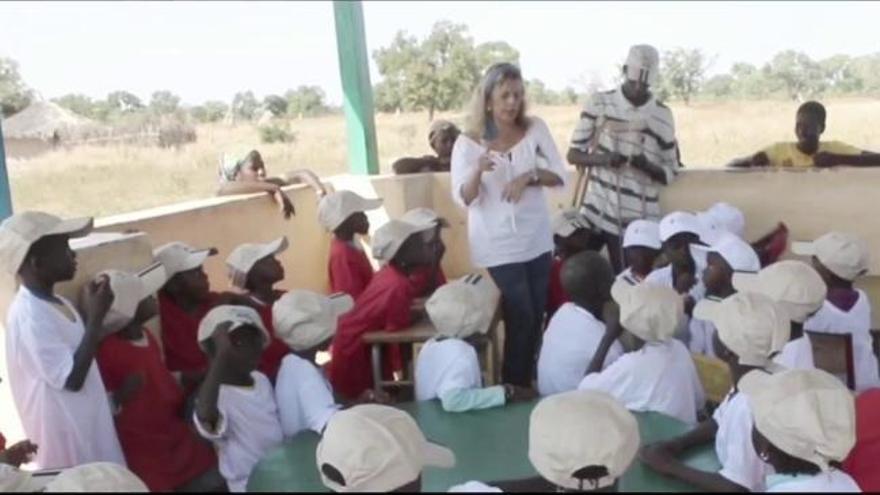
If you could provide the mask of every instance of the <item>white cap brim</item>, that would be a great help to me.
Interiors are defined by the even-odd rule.
[[[164,267],[159,261],[141,270],[137,275],[143,284],[144,292],[141,299],[145,299],[158,291],[164,286],[168,279],[167,274]]]
[[[333,311],[337,318],[350,311],[354,306],[354,300],[348,293],[340,292],[329,295],[328,298],[330,299]]]
[[[762,292],[761,289],[759,280],[759,274],[755,273],[741,272],[734,272],[732,279],[732,285],[737,291],[744,292]]]
[[[82,217],[71,219],[63,220],[57,225],[44,235],[46,236],[53,235],[67,235],[74,238],[86,236],[93,228],[94,222],[92,217]]]
[[[795,254],[803,256],[816,256],[816,250],[815,243],[812,242],[796,241],[791,243],[790,250]]]
[[[721,302],[708,299],[701,299],[695,306],[693,310],[693,317],[697,319],[711,321],[716,318],[717,318],[719,310],[721,306]]]
[[[181,263],[179,271],[177,273],[188,271],[202,266],[206,262],[207,258],[217,253],[215,249],[205,249],[203,250],[195,251],[189,254],[184,262]]]
[[[447,469],[454,467],[456,462],[454,453],[450,449],[428,441],[424,443],[423,452],[423,460],[425,466],[429,466]]]

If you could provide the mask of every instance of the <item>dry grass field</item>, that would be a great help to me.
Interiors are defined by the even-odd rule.
[[[248,124],[230,127],[219,124],[198,127],[198,141],[176,150],[131,146],[84,146],[50,153],[31,160],[10,163],[10,177],[15,210],[39,209],[66,215],[83,214],[104,216],[213,195],[217,182],[217,165],[220,153],[249,144],[261,150],[271,173],[306,166],[320,175],[343,173],[347,170],[345,122],[342,115],[290,121],[290,128],[296,135],[295,143],[260,145],[256,128]],[[690,167],[718,167],[735,157],[752,152],[771,142],[792,139],[796,103],[776,101],[672,104],[684,163]],[[880,149],[880,100],[840,99],[826,102],[829,115],[826,139],[839,139],[870,149]],[[426,140],[428,124],[426,113],[393,115],[380,113],[376,119],[381,171],[389,171],[394,158],[411,154],[419,155],[429,152]],[[573,107],[535,107],[532,112],[546,119],[563,153],[580,108]],[[464,118],[460,113],[441,115],[460,123]]]

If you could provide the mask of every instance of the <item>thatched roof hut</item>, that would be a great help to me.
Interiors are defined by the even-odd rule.
[[[4,138],[11,139],[18,139],[61,140],[78,139],[94,133],[100,130],[101,126],[94,121],[78,115],[50,101],[35,101],[30,105],[2,122]]]

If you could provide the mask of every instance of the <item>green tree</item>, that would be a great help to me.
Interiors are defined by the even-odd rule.
[[[263,101],[263,106],[275,117],[279,117],[285,114],[288,108],[288,100],[281,96],[277,95],[267,95]]]
[[[519,51],[504,41],[493,41],[486,42],[476,46],[476,52],[477,62],[481,72],[483,72],[490,66],[495,63],[506,62],[519,66]]]
[[[851,69],[854,78],[858,81],[857,85],[858,91],[868,94],[876,94],[880,93],[880,53],[876,53],[858,57],[852,60]]]
[[[693,96],[697,94],[704,79],[705,73],[709,66],[709,62],[703,52],[698,49],[675,48],[663,54],[660,72],[661,78],[661,87],[660,94],[661,98],[672,97],[682,100],[688,105]]]
[[[232,108],[233,113],[237,116],[248,120],[253,119],[259,107],[259,103],[253,92],[249,90],[250,91],[236,93],[233,99]]]
[[[160,90],[152,93],[149,104],[149,108],[157,115],[166,115],[174,113],[178,110],[180,102],[180,97],[167,90]]]
[[[131,113],[145,108],[142,102],[136,95],[126,91],[115,91],[107,95],[107,104],[112,110],[122,113]]]
[[[800,101],[808,97],[816,97],[823,93],[827,85],[822,69],[819,64],[804,53],[788,50],[778,54],[765,66],[765,70],[771,78],[779,82],[786,95],[791,99]]]
[[[219,101],[208,101],[200,105],[196,106],[190,109],[190,113],[195,120],[204,123],[209,123],[221,121],[225,116],[229,106],[225,102]]]
[[[287,113],[292,116],[312,116],[324,113],[328,110],[325,101],[325,93],[320,87],[303,85],[293,90],[288,90],[285,94],[287,105]]]
[[[26,85],[20,75],[18,63],[14,60],[10,58],[0,57],[0,112],[3,116],[7,117],[23,109],[29,105],[33,96],[31,89]]]
[[[712,77],[705,81],[702,86],[702,92],[712,97],[722,99],[731,97],[734,89],[734,78],[729,74],[720,74]]]

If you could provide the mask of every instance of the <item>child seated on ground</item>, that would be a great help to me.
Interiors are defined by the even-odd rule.
[[[391,165],[393,170],[396,175],[430,172],[448,172],[450,168],[450,160],[453,146],[461,131],[454,124],[446,120],[435,120],[430,127],[428,137],[429,144],[437,156],[427,155],[420,157],[408,157],[400,158]]]
[[[355,239],[356,235],[366,236],[371,226],[364,212],[382,207],[382,199],[366,199],[351,191],[344,190],[334,192],[321,199],[318,209],[318,222],[329,232],[333,233],[328,264],[328,271],[331,293],[343,292],[355,299],[361,294],[373,277],[373,269],[368,258]]]
[[[275,257],[288,248],[288,241],[285,235],[275,240],[264,244],[247,243],[236,247],[230,254],[226,261],[232,285],[243,291],[259,314],[270,335],[270,342],[262,355],[259,370],[274,383],[282,360],[288,352],[288,346],[277,338],[272,323],[272,304],[283,295],[284,291],[274,289],[274,286],[284,280],[285,276],[284,266]]]
[[[145,323],[158,314],[154,293],[165,283],[165,274],[161,264],[155,263],[136,275],[112,269],[97,275],[108,277],[114,301],[104,320],[104,326],[111,334],[103,340],[96,357],[104,384],[111,397],[117,434],[129,468],[141,478],[152,491],[166,491],[180,489],[187,491],[213,491],[225,488],[225,484],[216,469],[217,460],[213,450],[192,431],[182,415],[185,400],[183,390],[164,365],[158,342],[144,327]]]
[[[855,432],[856,415],[853,396],[850,391],[831,375],[820,370],[792,370],[774,374],[751,372],[741,382],[741,392],[747,396],[754,412],[754,426],[751,432],[751,438],[760,458],[776,472],[766,478],[767,492],[793,492],[807,493],[860,492],[859,487],[851,477],[839,468],[856,443]]]
[[[757,255],[750,245],[735,235],[725,231],[720,236],[718,241],[711,247],[696,245],[691,245],[691,254],[698,268],[702,270],[701,278],[706,290],[706,298],[718,301],[722,300],[735,293],[733,282],[734,273],[757,273],[760,269],[760,262]],[[689,347],[692,352],[716,358],[712,342],[715,329],[711,322],[692,317],[689,323],[690,342]]]
[[[826,128],[826,109],[821,103],[814,101],[807,101],[797,109],[795,131],[797,142],[780,142],[770,146],[750,157],[732,161],[728,167],[829,167],[841,165],[856,166],[880,166],[880,154],[864,151],[839,141],[819,141]]]
[[[423,233],[423,237],[433,254],[434,261],[430,266],[426,266],[414,271],[410,276],[413,284],[416,297],[426,297],[431,295],[435,289],[448,282],[441,266],[442,259],[447,249],[442,239],[441,232],[443,228],[449,228],[448,220],[438,216],[432,209],[420,207],[407,211],[400,219],[408,223],[420,225],[432,225],[433,229],[428,230]]]
[[[612,288],[612,297],[619,306],[619,316],[610,310],[605,315],[606,331],[586,371],[586,375],[578,386],[578,390],[596,390],[609,393],[631,411],[656,411],[676,418],[688,424],[696,424],[697,412],[704,407],[704,393],[694,364],[686,347],[672,336],[684,317],[682,298],[670,288],[646,284],[633,286],[624,281],[618,281]],[[625,353],[603,370],[608,353],[619,337]]]
[[[624,258],[626,269],[616,276],[618,280],[623,279],[634,285],[643,281],[653,271],[655,262],[660,253],[662,246],[659,231],[659,225],[654,221],[638,219],[631,222],[626,228],[623,241]]]
[[[700,423],[697,427],[681,436],[645,447],[641,454],[642,461],[661,474],[677,478],[705,491],[763,491],[766,468],[753,447],[750,434],[754,422],[749,400],[738,388],[746,374],[754,370],[764,373],[778,369],[771,361],[771,357],[783,347],[789,336],[789,315],[769,297],[759,293],[739,292],[719,302],[706,299],[698,303],[694,313],[700,318],[712,322],[716,328],[713,338],[716,355],[729,366],[734,387],[709,419]],[[678,458],[690,448],[714,441],[717,456],[722,468],[716,473],[703,471],[688,466]]]
[[[597,234],[594,228],[578,208],[560,211],[553,219],[554,256],[551,268],[547,301],[547,320],[549,321],[558,309],[569,300],[563,288],[560,275],[563,263],[570,257],[586,250],[599,251],[603,245],[601,234]]]
[[[315,190],[319,197],[324,196],[326,191],[319,179],[312,171],[305,169],[296,170],[285,173],[278,177],[266,177],[266,169],[261,155],[257,150],[253,149],[244,153],[238,152],[225,154],[221,160],[219,172],[220,178],[220,185],[216,195],[228,195],[264,192],[270,195],[277,204],[284,217],[288,218],[296,213],[292,201],[281,188],[290,184],[306,183]]]
[[[846,472],[853,477],[864,492],[880,492],[880,472],[877,468],[877,461],[880,457],[880,424],[877,420],[880,415],[880,389],[872,389],[858,395],[855,405],[856,411],[856,443],[843,465]]]
[[[552,485],[555,491],[617,491],[618,480],[628,469],[638,452],[640,441],[638,424],[634,416],[611,396],[600,392],[588,391],[570,391],[542,399],[532,411],[529,426],[529,460],[544,480]]]
[[[201,321],[198,331],[198,344],[210,358],[210,367],[199,389],[193,420],[200,435],[214,443],[218,456],[220,472],[226,480],[231,492],[244,492],[252,469],[270,450],[281,444],[283,436],[272,386],[268,378],[257,370],[261,355],[269,341],[269,335],[256,311],[250,307],[222,305],[214,308]]]
[[[812,257],[812,264],[824,281],[828,289],[826,300],[819,311],[804,323],[804,330],[828,333],[848,333],[852,335],[853,353],[856,391],[863,391],[869,388],[880,386],[877,356],[873,352],[872,338],[870,333],[871,323],[871,310],[869,298],[865,292],[854,288],[854,281],[867,273],[870,265],[868,247],[865,241],[853,235],[839,232],[831,232],[810,243],[798,242],[792,243],[792,251],[796,254]]]
[[[413,418],[408,413],[393,407],[381,405],[359,405],[335,414],[329,421],[316,450],[316,461],[323,485],[336,492],[417,492],[421,490],[422,471],[427,467],[450,468],[455,465],[455,456],[451,450],[428,441]]]
[[[500,406],[512,401],[529,400],[535,396],[533,391],[510,385],[501,385],[483,388],[481,371],[475,347],[478,341],[488,330],[492,314],[486,280],[481,275],[473,274],[440,287],[426,303],[425,309],[438,334],[424,344],[416,360],[415,379],[415,397],[420,401],[439,399],[444,410],[451,412],[461,412]]]
[[[433,263],[433,255],[420,234],[432,228],[432,225],[416,225],[398,220],[391,220],[377,230],[373,237],[373,256],[385,264],[375,275],[361,295],[355,299],[355,308],[342,317],[331,347],[331,362],[329,366],[329,377],[335,391],[342,396],[349,399],[355,398],[374,385],[368,346],[362,342],[362,336],[367,332],[401,330],[409,326],[413,320],[411,308],[415,297],[409,276],[414,271]],[[386,346],[388,352],[384,353],[383,374],[390,378],[392,372],[403,368],[402,358],[397,347]]]
[[[589,364],[605,334],[606,327],[602,320],[604,307],[611,301],[611,288],[614,278],[610,263],[596,252],[586,251],[568,258],[562,268],[562,284],[572,301],[562,305],[550,321],[544,334],[537,365],[537,375],[538,390],[542,396],[575,390],[585,375]],[[623,353],[623,349],[618,342],[613,342],[602,368],[606,368]]]

